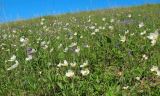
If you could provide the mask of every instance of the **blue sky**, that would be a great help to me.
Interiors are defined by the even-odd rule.
[[[130,6],[139,5],[151,3],[160,3],[160,0],[0,0],[0,22],[3,23],[1,22],[15,21],[21,19],[27,19],[41,16],[48,15],[63,14],[61,13],[75,12],[80,11],[91,10],[107,8],[117,7],[121,7]]]

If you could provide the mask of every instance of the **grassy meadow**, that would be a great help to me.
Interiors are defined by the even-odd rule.
[[[0,92],[0,96],[160,96],[160,19],[160,7],[159,3],[154,5],[147,5],[125,8],[119,8],[76,13],[53,16],[48,16],[22,21],[0,24]]]

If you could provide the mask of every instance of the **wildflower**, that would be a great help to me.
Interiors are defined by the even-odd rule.
[[[80,38],[82,39],[83,37],[81,34]]]
[[[131,18],[133,16],[130,14],[128,14],[128,17]]]
[[[65,59],[64,62],[61,66],[68,66],[68,63]]]
[[[91,47],[87,44],[84,44],[85,49],[86,48],[87,48]]]
[[[80,49],[78,46],[75,50],[76,53],[79,53]]]
[[[44,22],[40,22],[41,25],[44,25]]]
[[[16,30],[11,31],[14,33],[16,33]]]
[[[157,66],[152,66],[152,68],[150,69],[153,73],[154,70],[157,74],[155,75],[160,76],[160,71]]]
[[[110,22],[112,23],[116,20],[113,19],[111,19]]]
[[[53,52],[54,48],[53,48],[49,50],[51,51],[49,52]]]
[[[75,67],[77,65],[75,61],[74,63],[70,63],[71,67]]]
[[[16,59],[15,63],[16,64],[14,64],[10,67],[6,70],[11,70],[15,68],[19,65],[19,63]]]
[[[95,35],[95,32],[92,32],[91,35]]]
[[[40,76],[42,73],[42,71],[39,71]]]
[[[23,46],[27,45],[29,41],[28,38],[24,38],[23,36],[20,38],[20,42],[23,44],[20,46]]]
[[[131,36],[134,36],[134,33],[132,33]]]
[[[82,68],[88,66],[88,60],[87,60],[81,65],[79,66]]]
[[[32,48],[27,48],[27,55],[31,55],[36,52],[36,50]]]
[[[102,18],[102,21],[106,21],[106,18]]]
[[[144,26],[144,23],[142,22],[138,25],[140,29],[141,28]]]
[[[32,55],[28,55],[28,57],[24,60],[28,61],[32,60],[33,56],[32,58]]]
[[[70,78],[74,76],[75,75],[73,71],[72,70],[68,70],[65,75]]]
[[[126,36],[125,35],[123,36],[119,35],[120,37],[120,41],[124,43],[126,40]]]
[[[62,63],[61,62],[56,66],[61,67],[62,65]]]
[[[55,38],[58,40],[61,38],[58,36]]]
[[[148,55],[147,57],[144,53],[143,56],[142,56],[144,60],[147,60],[148,59]]]
[[[154,33],[150,33],[149,37],[148,35],[147,38],[151,40],[151,45],[154,46],[156,44],[159,34],[157,29]]]
[[[112,26],[107,27],[111,30],[113,30],[115,28]]]
[[[158,67],[156,66],[151,66],[153,67],[149,70],[153,71],[157,71],[158,69]]]
[[[40,45],[43,46],[46,44],[45,40],[44,42],[43,40]]]
[[[157,70],[157,76],[160,76],[160,70]]]
[[[66,26],[70,25],[68,24],[70,23],[66,23]]]
[[[76,37],[77,33],[77,32],[75,32],[74,34]]]
[[[64,50],[64,52],[67,52],[68,51],[68,47],[67,46]]]
[[[73,42],[74,43],[70,43],[72,44],[68,46],[71,47],[77,46],[77,43]]]
[[[95,26],[91,26],[90,29],[95,29]]]
[[[16,56],[14,55],[10,58],[11,59],[7,61],[15,61],[16,60]]]
[[[86,68],[86,69],[80,71],[80,73],[83,75],[81,76],[86,76],[90,73],[89,69]]]
[[[99,29],[95,29],[95,32],[99,32]]]
[[[128,34],[129,32],[129,30],[127,30],[126,29],[125,34]]]
[[[141,78],[137,76],[136,79],[137,80],[139,81],[140,79]]]
[[[42,18],[41,21],[44,21],[45,19],[46,18]]]
[[[146,34],[146,30],[142,32],[139,34],[142,35]]]
[[[123,89],[126,90],[130,87],[128,86],[124,86]]]
[[[59,50],[62,46],[62,45],[61,43],[58,47]]]
[[[69,39],[72,40],[73,38],[73,36],[70,36]]]

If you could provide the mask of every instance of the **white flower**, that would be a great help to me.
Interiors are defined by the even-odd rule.
[[[153,67],[149,70],[153,71],[157,71],[158,69],[158,67],[156,66],[151,66]]]
[[[71,47],[78,45],[77,44],[77,43],[70,43],[72,44],[68,46]]]
[[[154,71],[158,73],[155,75],[160,76],[160,71],[157,66],[154,66],[150,69],[152,72]]]
[[[133,16],[130,14],[128,14],[128,17],[131,18]]]
[[[86,68],[86,69],[80,71],[80,73],[84,76],[88,75],[90,73],[89,69]]]
[[[118,35],[120,36],[120,40],[121,42],[125,42],[126,40],[126,36],[124,35],[125,36]]]
[[[11,59],[7,61],[15,61],[16,60],[16,56],[14,55],[10,58]]]
[[[72,77],[75,75],[73,71],[72,70],[68,70],[65,75],[66,75],[66,76],[71,78]]]
[[[19,62],[16,60],[14,65],[13,65],[6,70],[11,70],[15,68],[19,65]]]
[[[75,61],[74,63],[70,63],[71,67],[75,67],[77,65]]]
[[[62,65],[62,63],[61,62],[56,66],[61,67]]]
[[[134,34],[136,33],[133,33],[129,35],[133,36],[136,35]]]
[[[90,22],[92,20],[90,19],[89,18],[87,22]]]
[[[137,79],[139,82],[140,78],[141,77],[136,77],[136,81]]]
[[[106,21],[106,18],[102,18],[102,21]]]
[[[159,34],[158,31],[153,32],[155,33],[150,33],[149,37],[148,35],[147,38],[151,40],[156,39],[157,39]]]
[[[151,43],[153,47],[155,45],[159,35],[158,31],[157,29],[154,33],[150,33],[149,36],[146,37],[151,40]]]
[[[20,42],[24,42],[25,40],[25,38],[24,37],[20,37]]]
[[[24,60],[28,61],[32,60],[33,56],[32,58],[32,55],[28,55],[28,57]]]
[[[142,21],[139,25],[139,28],[141,28],[145,25],[144,24]]]
[[[90,29],[95,29],[95,26],[91,26]]]
[[[70,40],[73,39],[73,36],[70,36],[69,38]]]
[[[95,35],[95,32],[92,32],[91,35]]]
[[[124,86],[123,89],[125,90],[129,88],[129,86]]]
[[[40,45],[43,46],[47,45],[46,44],[46,41],[42,41]]]
[[[160,76],[160,70],[157,70],[157,76]]]
[[[61,38],[58,36],[55,38],[58,40]]]
[[[88,60],[87,60],[81,65],[79,66],[82,68],[88,66]]]
[[[11,31],[14,33],[16,33],[16,30]]]
[[[44,22],[40,22],[41,25],[44,25]]]
[[[68,51],[68,47],[67,46],[64,50],[64,52],[67,52]]]
[[[129,30],[127,30],[126,29],[125,34],[128,34],[129,32]]]
[[[116,20],[113,19],[111,19],[110,22],[112,23]]]
[[[20,42],[23,44],[20,46],[24,46],[27,45],[29,41],[28,38],[24,38],[24,37],[23,35],[20,39]]]
[[[144,60],[147,60],[148,58],[149,57],[145,54],[142,55],[144,56],[142,56]]]
[[[51,51],[49,52],[53,52],[54,48],[53,48],[49,50]]]
[[[75,32],[74,34],[76,37],[77,33],[77,32]]]
[[[75,50],[76,53],[79,53],[80,49],[78,46]]]
[[[109,29],[112,30],[115,28],[113,26],[109,26]]]
[[[99,32],[99,29],[95,29],[95,32]]]
[[[86,48],[89,48],[90,46],[88,44],[83,46]]]
[[[48,48],[48,45],[46,45],[41,48],[46,49]]]
[[[62,46],[62,45],[61,43],[58,47],[59,50]]]
[[[146,30],[142,32],[139,34],[142,35],[146,34]]]
[[[68,63],[65,59],[64,62],[62,65],[63,66],[68,66]]]
[[[44,21],[45,19],[46,18],[42,18],[41,21]]]
[[[82,39],[83,37],[81,34],[80,38]]]

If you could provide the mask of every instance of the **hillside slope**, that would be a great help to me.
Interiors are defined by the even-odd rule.
[[[120,8],[77,13],[54,16],[47,16],[30,20],[13,22],[0,25],[0,85],[0,95],[5,96],[56,96],[60,95],[73,96],[115,96],[160,96],[160,41],[159,37],[160,31],[160,4],[156,5],[148,5],[126,8]]]

